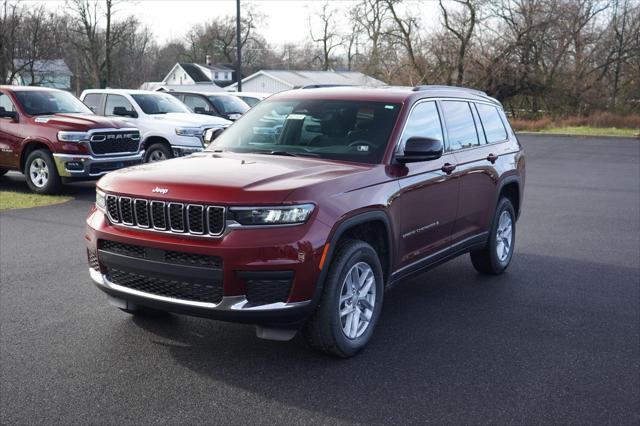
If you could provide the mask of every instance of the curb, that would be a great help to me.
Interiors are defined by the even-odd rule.
[[[554,136],[563,137],[586,138],[597,138],[616,139],[635,140],[640,141],[640,134],[633,136],[624,136],[602,135],[587,135],[564,133],[555,133],[533,132],[515,132],[517,136],[518,135],[533,136],[543,136],[547,137]]]

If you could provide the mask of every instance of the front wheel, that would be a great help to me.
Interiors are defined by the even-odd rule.
[[[0,168],[0,177],[4,176],[9,171],[8,169]]]
[[[516,224],[514,208],[510,200],[506,198],[501,198],[496,209],[487,245],[483,249],[476,251],[472,251],[470,255],[473,266],[479,272],[492,275],[498,275],[504,272],[509,265],[513,255],[514,249]]]
[[[26,160],[24,173],[26,177],[27,184],[32,191],[38,194],[55,194],[61,189],[61,180],[51,154],[48,150],[38,149],[30,153]]]
[[[305,325],[303,332],[311,346],[326,353],[344,358],[352,356],[365,347],[371,338],[382,308],[384,287],[382,270],[379,258],[375,250],[366,242],[355,240],[348,240],[340,245],[332,262],[325,281],[322,295],[316,311]]]
[[[170,149],[166,145],[162,143],[155,143],[150,146],[147,150],[145,156],[145,163],[163,161],[172,158],[173,156]]]

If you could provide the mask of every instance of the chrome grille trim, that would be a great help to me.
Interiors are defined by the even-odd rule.
[[[185,224],[184,203],[169,202],[167,207],[166,216],[168,219],[169,229],[174,232],[181,233],[185,232]],[[172,215],[172,206],[178,206],[173,208],[178,209],[181,216],[181,227],[174,226],[174,222],[179,222],[173,220]]]
[[[137,198],[133,200],[133,205],[134,219],[137,226],[144,228],[150,228],[150,221],[151,221],[149,209],[149,204],[148,200]],[[146,218],[139,218],[138,213],[138,203],[144,203],[144,209],[146,213]],[[146,222],[146,225],[142,223],[142,222]]]
[[[190,235],[202,237],[219,237],[224,234],[226,226],[226,208],[221,206],[215,206],[200,204],[173,202],[106,194],[107,205],[115,206],[115,209],[107,208],[106,216],[111,224],[148,231],[178,235]],[[215,214],[214,209],[218,211],[216,217],[220,217],[219,223],[211,223],[211,211]],[[201,221],[190,220],[190,213],[200,215]],[[178,217],[171,218],[171,210]],[[129,208],[129,213],[123,215],[123,206],[126,213]],[[132,221],[123,220],[130,217]],[[142,211],[146,212],[146,216]]]
[[[206,210],[205,206],[196,204],[188,204],[186,207],[186,225],[189,232],[194,234],[201,235],[205,234],[205,223],[204,214]],[[190,216],[190,209],[197,209],[198,207],[201,211],[200,212],[200,225],[202,229],[201,231],[196,231],[194,226],[192,226]]]

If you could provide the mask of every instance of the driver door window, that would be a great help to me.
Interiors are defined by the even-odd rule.
[[[15,112],[16,110],[12,102],[9,98],[8,96],[3,93],[0,93],[0,107],[4,108],[5,111],[11,111]]]
[[[128,111],[134,112],[134,109],[130,102],[124,97],[120,95],[107,95],[106,103],[105,108],[105,116],[115,116],[114,111],[115,107],[124,107]]]
[[[403,133],[401,143],[402,148],[407,140],[412,137],[419,137],[435,139],[443,141],[443,131],[437,106],[435,101],[418,103],[413,109]]]

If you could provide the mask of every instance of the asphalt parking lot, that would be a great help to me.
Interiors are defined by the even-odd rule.
[[[134,319],[107,304],[104,296],[89,282],[83,240],[84,218],[94,196],[92,184],[78,184],[66,190],[77,199],[62,205],[0,213],[0,423],[126,423],[133,424],[166,423],[266,424],[285,423],[444,424],[512,423],[633,424],[640,423],[640,144],[637,140],[522,136],[527,157],[527,179],[523,214],[518,224],[515,257],[506,275],[490,278],[477,275],[466,255],[387,292],[381,322],[369,347],[354,359],[338,360],[317,354],[297,340],[285,343],[258,340],[252,327],[173,315],[154,319]],[[26,188],[18,174],[0,180],[0,188]]]

